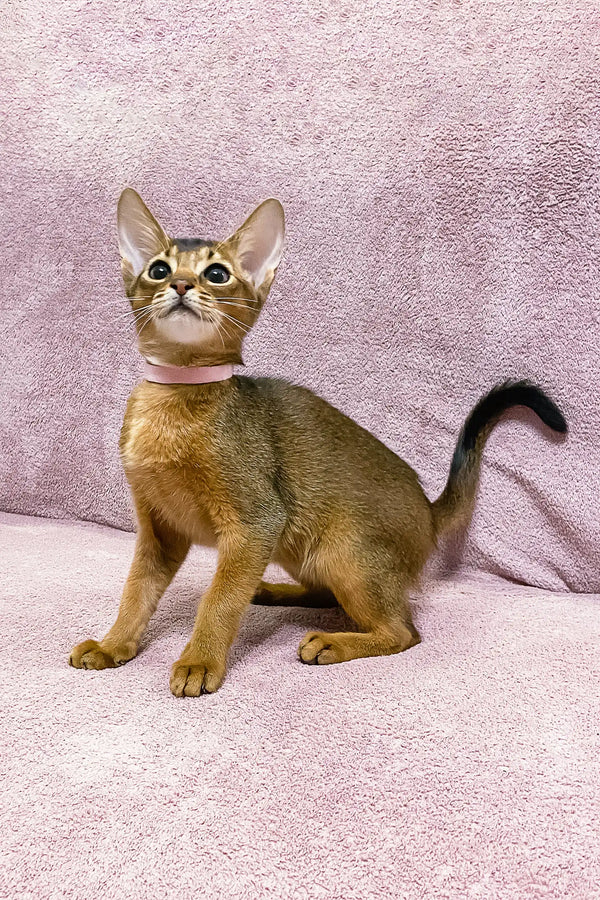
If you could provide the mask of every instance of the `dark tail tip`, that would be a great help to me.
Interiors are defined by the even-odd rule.
[[[567,422],[561,411],[551,398],[538,386],[526,380],[513,382],[509,381],[497,387],[499,395],[505,397],[501,405],[501,412],[511,407],[521,405],[529,408],[538,415],[541,421],[557,433],[566,434],[568,430]]]
[[[566,420],[558,407],[540,387],[526,380],[519,381],[506,381],[492,388],[476,405],[466,422],[462,445],[466,451],[474,449],[478,436],[487,425],[495,421],[507,410],[516,406],[526,406],[538,415],[542,422],[556,432],[563,434],[568,430]]]
[[[469,514],[475,495],[478,481],[481,453],[488,434],[503,413],[512,407],[525,406],[534,411],[543,423],[557,433],[564,434],[568,431],[566,420],[557,405],[536,385],[526,380],[516,381],[511,380],[497,385],[479,400],[469,415],[458,438],[451,464],[449,477],[443,492],[433,505],[435,515],[436,529],[440,532],[451,526],[462,515]]]
[[[564,434],[568,433],[568,426],[565,417],[559,408],[549,396],[540,388],[527,382],[518,382],[514,387],[523,389],[524,395],[524,399],[515,401],[522,405],[529,406],[547,426],[557,433]]]
[[[495,386],[479,400],[467,419],[458,440],[452,460],[450,478],[452,482],[465,465],[469,456],[475,449],[480,435],[493,425],[505,411],[516,406],[525,406],[537,414],[541,421],[554,431],[561,434],[567,433],[568,427],[565,419],[559,408],[540,387],[526,380],[509,380]]]

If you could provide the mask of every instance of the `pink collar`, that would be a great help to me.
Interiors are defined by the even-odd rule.
[[[233,366],[229,364],[210,366],[185,367],[154,365],[144,359],[144,378],[148,381],[161,384],[202,384],[226,380],[233,376]]]

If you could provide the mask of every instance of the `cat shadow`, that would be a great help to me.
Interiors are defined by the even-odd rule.
[[[354,631],[357,627],[341,608],[319,608],[285,607],[252,605],[245,614],[229,655],[230,667],[234,665],[262,645],[266,644],[280,632],[293,627],[306,631]],[[185,643],[191,634],[199,600],[199,593],[185,590],[177,593],[156,613],[140,645],[140,654],[146,651],[152,643],[175,636],[180,640],[182,635]]]
[[[305,631],[349,631],[356,630],[356,626],[341,608],[326,609],[294,607],[264,607],[256,606],[251,608],[245,617],[233,647],[231,657],[233,661],[247,655],[256,648],[267,643],[280,632],[296,627]]]

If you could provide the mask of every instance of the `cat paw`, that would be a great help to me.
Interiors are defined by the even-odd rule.
[[[95,640],[87,640],[75,646],[72,651],[68,663],[75,668],[97,670],[118,667],[132,658],[135,654],[135,650],[130,646],[126,646],[108,649],[102,646],[102,643]]]
[[[310,632],[301,640],[298,650],[298,657],[304,663],[314,665],[320,665],[338,663],[348,659],[341,642],[337,639],[336,635],[319,632]]]
[[[401,652],[419,643],[420,637],[412,622],[395,623],[394,631],[361,633],[355,632],[340,632],[336,633],[310,632],[302,640],[298,649],[298,656],[303,663],[317,665],[325,665],[374,656],[383,656]]]
[[[225,665],[217,664],[213,661],[199,661],[192,662],[186,659],[180,659],[173,665],[170,680],[170,689],[175,697],[196,697],[201,695],[215,692],[221,684],[225,675]]]

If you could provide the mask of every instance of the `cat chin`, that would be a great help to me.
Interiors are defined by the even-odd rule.
[[[190,315],[186,315],[175,318],[170,318],[160,323],[157,330],[160,330],[160,334],[167,340],[178,343],[187,344],[198,344],[213,336],[215,330],[215,326]]]

